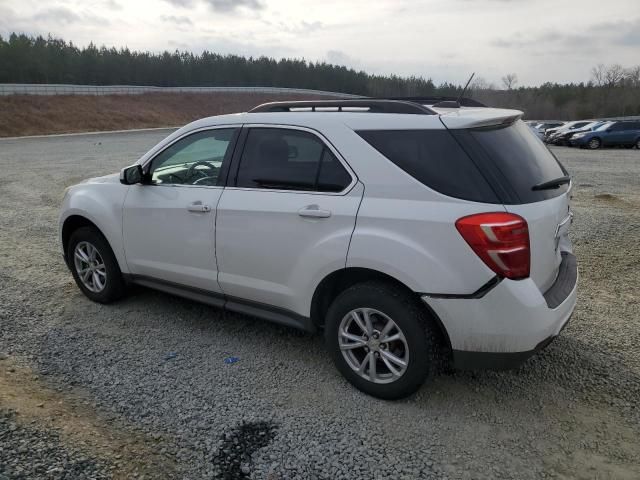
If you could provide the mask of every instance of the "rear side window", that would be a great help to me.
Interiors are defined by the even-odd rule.
[[[546,146],[536,138],[521,120],[505,126],[451,131],[472,157],[475,164],[481,167],[504,204],[532,203],[561,195],[569,188],[566,184],[554,189],[542,190],[532,190],[533,186],[567,175],[566,171]]]
[[[356,133],[397,166],[423,184],[445,195],[462,199],[486,203],[501,203],[499,199],[483,175],[448,130],[361,130]]]
[[[250,128],[241,158],[236,181],[237,187],[330,192],[341,192],[352,182],[351,177],[337,158],[316,135],[300,130],[276,128],[255,128]]]

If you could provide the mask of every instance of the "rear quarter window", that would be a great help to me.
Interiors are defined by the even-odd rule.
[[[389,160],[421,183],[447,196],[484,203],[502,203],[479,169],[448,130],[440,130],[362,130],[355,132]]]

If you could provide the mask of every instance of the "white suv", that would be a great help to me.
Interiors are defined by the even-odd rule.
[[[569,203],[571,182],[566,170],[520,119],[521,112],[443,102],[359,99],[346,101],[284,102],[261,105],[247,113],[211,117],[193,122],[170,135],[120,174],[91,179],[66,190],[60,221],[60,236],[66,261],[80,289],[92,300],[106,303],[121,297],[130,282],[309,331],[324,330],[328,348],[340,372],[359,389],[382,398],[399,398],[415,391],[444,355],[457,368],[504,368],[518,365],[554,338],[568,321],[576,303],[577,266],[567,234],[572,218]]]

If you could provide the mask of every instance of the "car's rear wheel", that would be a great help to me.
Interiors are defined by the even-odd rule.
[[[437,368],[439,356],[439,332],[426,311],[411,294],[394,285],[381,282],[367,282],[352,286],[340,294],[331,305],[327,314],[325,328],[326,341],[338,370],[357,388],[373,396],[385,399],[396,399],[410,395],[422,385],[429,374]]]
[[[108,303],[118,299],[124,294],[125,286],[117,261],[106,239],[95,227],[82,227],[72,233],[67,246],[67,260],[76,284],[89,299],[102,303]]]
[[[599,149],[601,146],[601,140],[598,138],[592,138],[588,143],[587,145],[589,149]]]
[[[640,150],[640,138],[638,139],[637,139],[635,143],[635,147],[639,150]]]

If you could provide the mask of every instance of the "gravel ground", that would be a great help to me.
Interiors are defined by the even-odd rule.
[[[413,398],[395,402],[378,401],[355,390],[337,373],[323,349],[323,339],[236,314],[222,315],[218,310],[141,288],[122,301],[108,306],[91,303],[78,291],[62,261],[56,237],[58,208],[64,187],[87,177],[113,172],[130,163],[168,132],[155,132],[0,140],[0,410],[0,461],[9,463],[0,474],[18,477],[17,464],[29,472],[37,462],[50,468],[79,468],[76,478],[115,477],[257,479],[448,478],[453,479],[532,478],[640,479],[640,294],[640,152],[633,150],[588,151],[559,149],[554,150],[576,178],[573,206],[576,215],[572,233],[581,273],[578,307],[570,324],[556,341],[517,371],[446,374],[429,381]],[[29,447],[17,453],[16,442]],[[237,363],[224,362],[229,357],[238,357]]]
[[[101,465],[77,452],[69,451],[54,431],[44,431],[17,423],[14,412],[0,410],[0,474],[0,478],[33,479],[37,478],[68,479],[86,478],[105,479],[111,478],[108,469]]]

